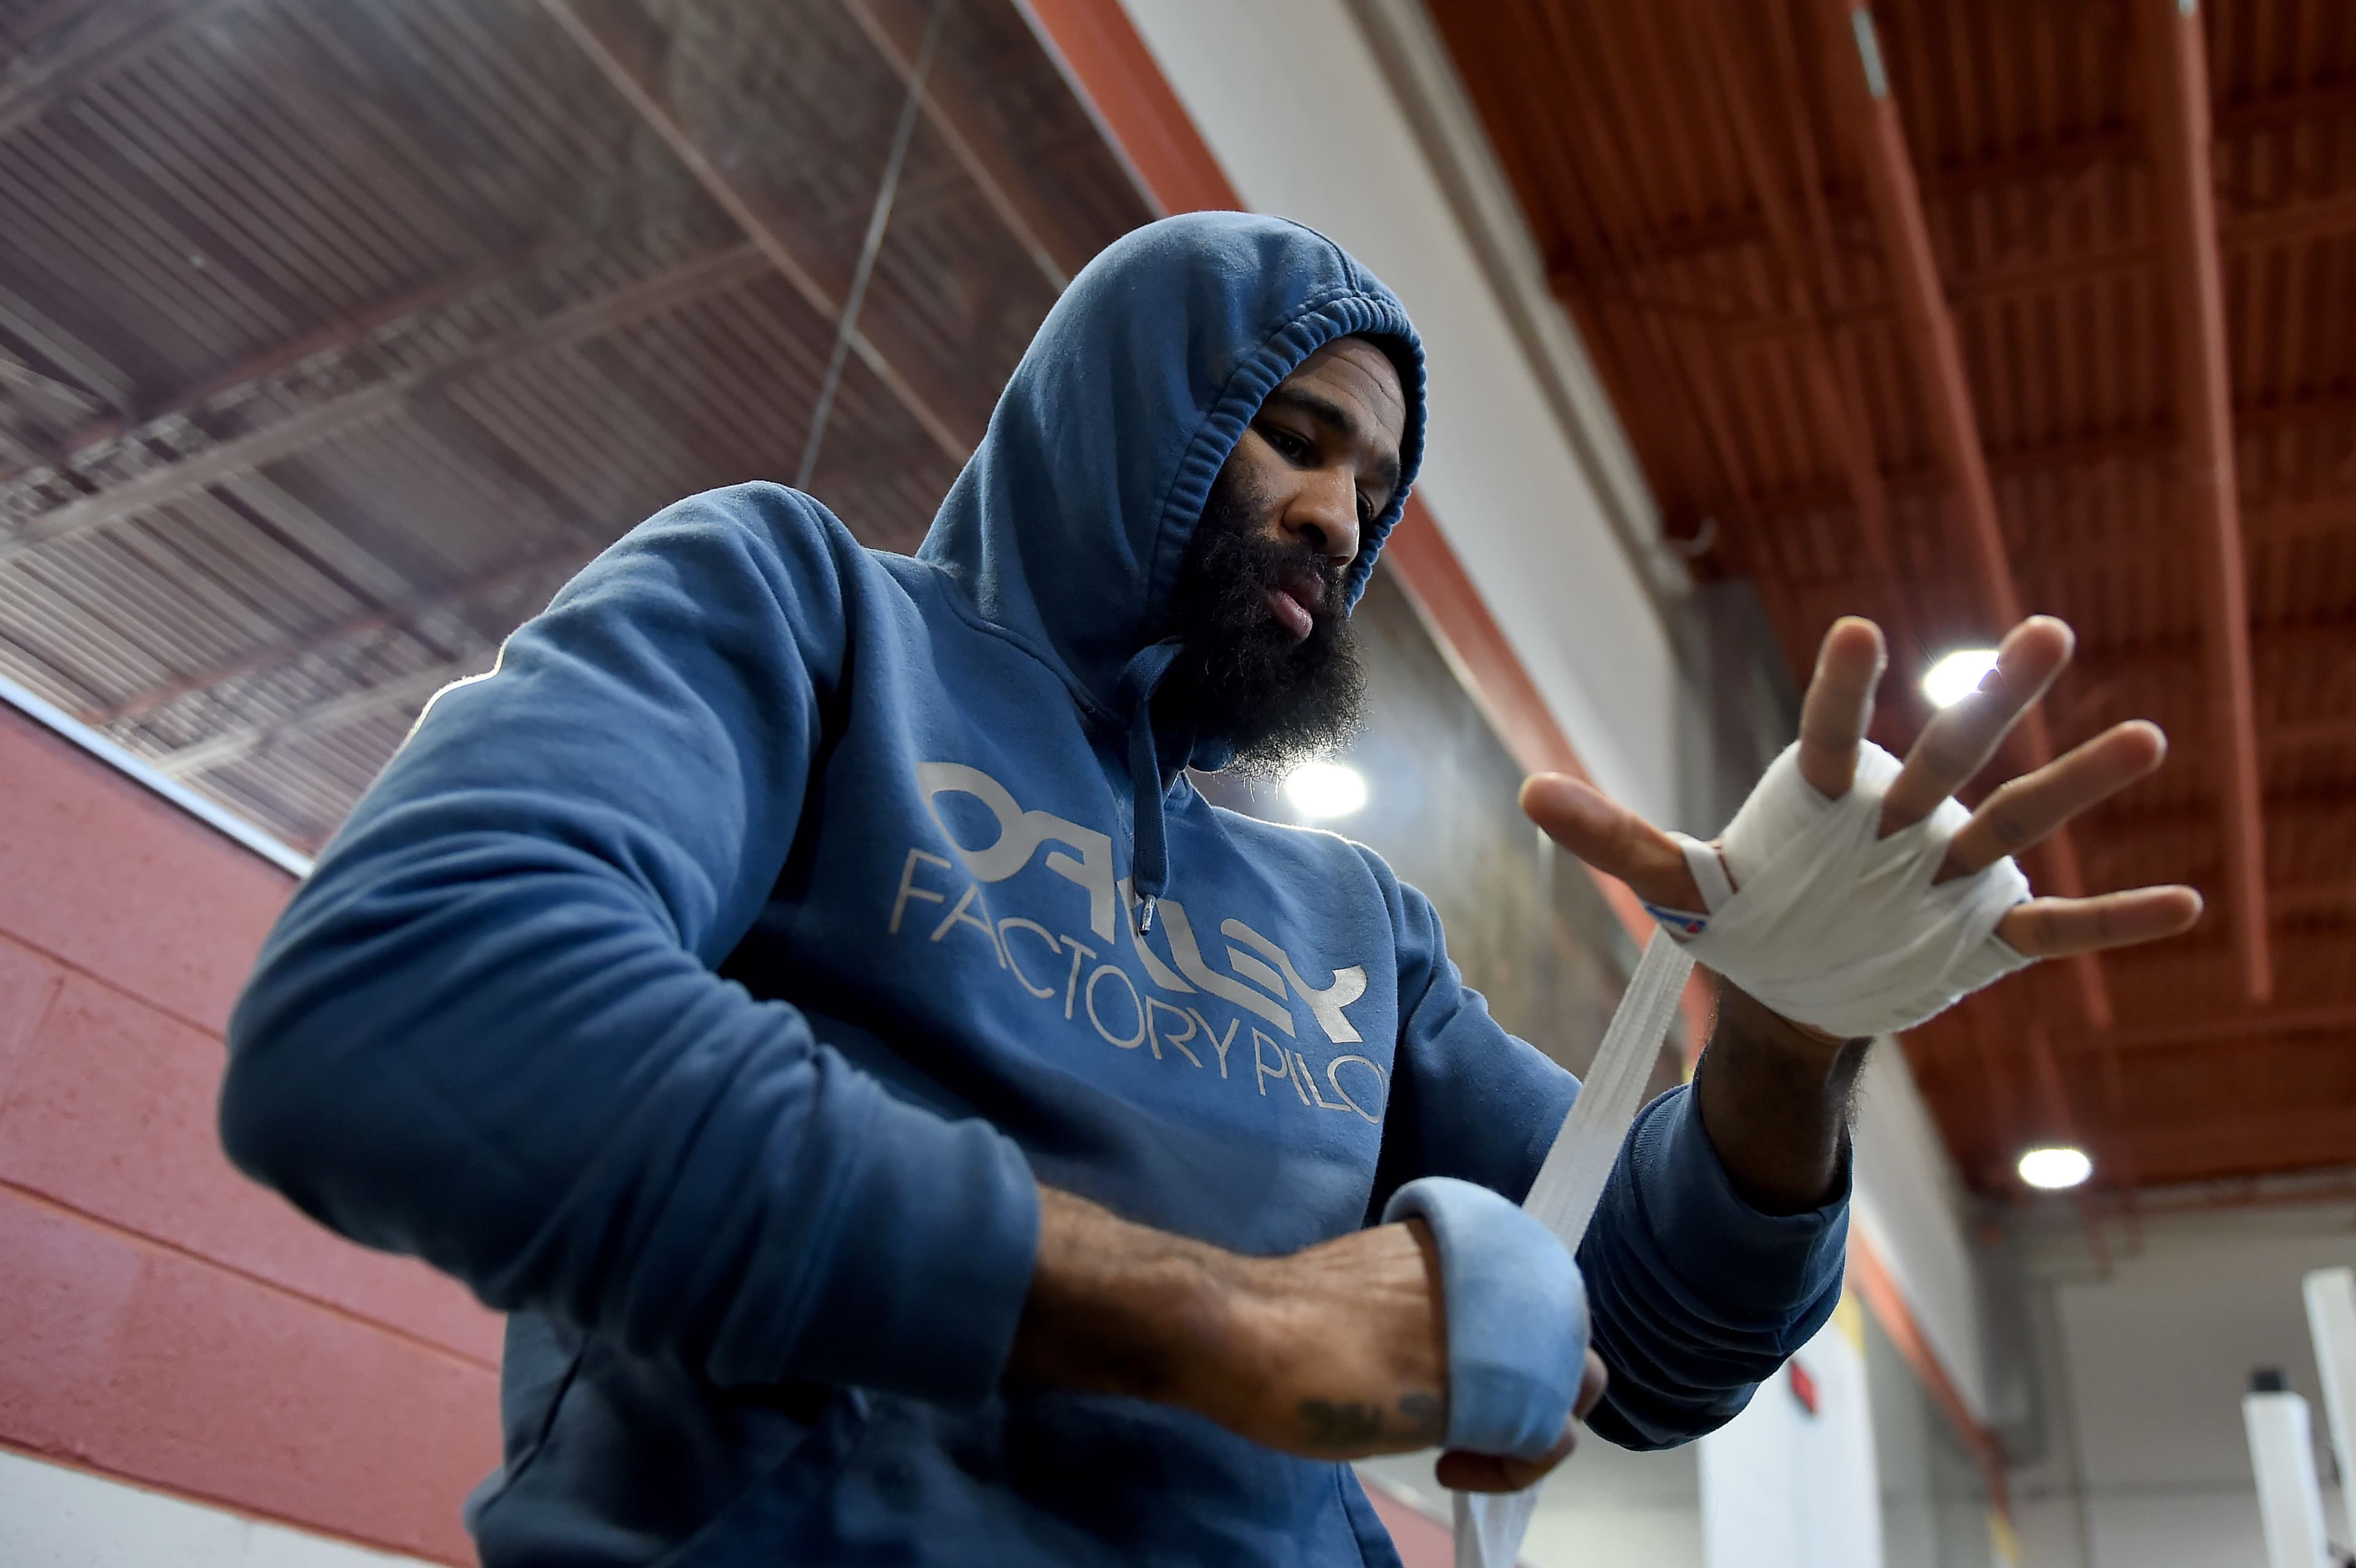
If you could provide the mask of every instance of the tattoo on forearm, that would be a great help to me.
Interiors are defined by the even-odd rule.
[[[1426,1445],[1438,1442],[1441,1432],[1442,1403],[1436,1395],[1418,1392],[1402,1396],[1398,1404],[1398,1422],[1387,1430],[1381,1406],[1357,1402],[1334,1402],[1318,1399],[1302,1400],[1298,1413],[1312,1447],[1355,1450],[1384,1437],[1408,1443]]]
[[[1347,1448],[1358,1446],[1378,1436],[1382,1426],[1378,1408],[1359,1402],[1338,1403],[1317,1399],[1302,1400],[1299,1412],[1311,1445],[1324,1448]]]
[[[1407,1424],[1401,1435],[1425,1445],[1438,1444],[1443,1432],[1443,1408],[1441,1400],[1434,1394],[1418,1392],[1402,1396],[1398,1403],[1399,1413]]]

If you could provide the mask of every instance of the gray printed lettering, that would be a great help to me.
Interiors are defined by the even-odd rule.
[[[907,856],[887,929],[887,934],[896,934],[900,928],[907,901],[914,898],[936,903],[946,902],[946,895],[915,887],[913,880],[916,866],[920,861],[948,869],[950,864],[947,859],[912,848]]]
[[[1149,997],[1145,1002],[1148,1023],[1148,1037],[1157,1061],[1161,1059],[1161,1045],[1166,1043],[1199,1069],[1203,1063],[1183,1043],[1198,1032],[1198,1022],[1188,1011]],[[1152,1027],[1154,1012],[1157,1008],[1173,1015],[1184,1026],[1183,1033],[1162,1037]]]
[[[1035,997],[1045,999],[1055,996],[1052,985],[1042,987],[1033,985],[1012,955],[1012,945],[1004,933],[1011,928],[1028,931],[1040,936],[1045,943],[1050,955],[1059,951],[1056,937],[1037,923],[1023,917],[1007,917],[997,923],[1001,951],[1005,953],[1008,965],[1024,989]]]
[[[1095,951],[1068,937],[1065,937],[1061,940],[1072,949],[1073,956],[1064,1007],[1064,1017],[1068,1020],[1073,1019],[1076,997],[1083,958],[1093,959],[1096,955]]]
[[[1364,968],[1355,965],[1334,969],[1332,984],[1323,991],[1305,985],[1284,949],[1237,919],[1224,920],[1220,929],[1224,935],[1252,947],[1280,969],[1285,978],[1309,1005],[1329,1040],[1336,1043],[1357,1043],[1362,1037],[1342,1010],[1364,995],[1367,983]]]
[[[1091,929],[1103,940],[1114,935],[1114,883],[1110,837],[1043,811],[1024,811],[1003,786],[980,769],[951,763],[919,763],[916,768],[916,780],[935,820],[976,879],[986,883],[1004,880],[1026,866],[1044,842],[1056,841],[1078,851],[1077,859],[1060,849],[1045,856],[1046,868],[1088,892]],[[970,848],[958,843],[941,816],[935,797],[948,792],[967,794],[981,801],[997,819],[1001,834],[991,845]]]
[[[1083,997],[1089,1020],[1098,1032],[1109,1043],[1125,1050],[1135,1050],[1145,1041],[1149,1031],[1144,1008],[1134,985],[1126,973],[1117,965],[1106,964],[1092,971],[1083,990]],[[1137,1033],[1126,1039],[1118,1038],[1107,1029],[1099,1015],[1094,999],[1099,981],[1108,975],[1118,978],[1128,993],[1138,1016]]]
[[[1204,1036],[1211,1041],[1216,1052],[1221,1079],[1225,1080],[1228,1077],[1227,1056],[1239,1026],[1239,1019],[1230,1019],[1224,1039],[1215,1033],[1200,1011],[1189,1008],[1189,1014],[1201,1027]]]
[[[1290,1038],[1296,1030],[1290,1010],[1268,996],[1227,976],[1214,973],[1203,960],[1185,911],[1175,900],[1163,899],[1158,906],[1178,968],[1201,988],[1263,1019]]]
[[[1339,1082],[1339,1067],[1345,1063],[1361,1065],[1374,1074],[1376,1104],[1382,1105],[1387,1076],[1383,1069],[1364,1056],[1351,1054],[1335,1057],[1328,1063],[1326,1073],[1329,1083],[1349,1109],[1371,1124],[1380,1125],[1380,1117],[1358,1103]]]
[[[998,931],[989,917],[988,908],[980,894],[979,884],[969,884],[963,894],[932,934],[929,941],[939,943],[953,927],[962,923],[978,928],[991,943],[994,957],[1001,968],[1008,966],[1008,959],[999,942]],[[977,916],[968,912],[979,902],[982,914]]]

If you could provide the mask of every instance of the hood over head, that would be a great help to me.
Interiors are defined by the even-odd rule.
[[[1345,603],[1355,607],[1408,495],[1422,453],[1425,428],[1423,350],[1403,307],[1387,288],[1333,241],[1295,222],[1252,214],[1213,211],[1166,219],[1127,234],[1084,267],[1052,309],[1001,396],[983,440],[957,479],[918,554],[958,578],[984,618],[1059,669],[1085,709],[1128,727],[1136,803],[1136,883],[1147,923],[1165,877],[1162,793],[1181,766],[1219,767],[1231,753],[1214,737],[1155,735],[1149,701],[1180,645],[1162,633],[1183,555],[1218,472],[1269,392],[1318,348],[1344,336],[1365,335],[1386,349],[1398,370],[1408,409],[1398,489],[1363,536],[1344,581]]]
[[[1398,366],[1408,407],[1398,491],[1364,535],[1344,586],[1354,606],[1412,485],[1424,443],[1422,348],[1402,305],[1377,279],[1333,242],[1298,223],[1251,214],[1215,211],[1167,219],[1130,232],[1087,263],[1052,309],[1001,396],[983,440],[955,483],[918,554],[960,578],[984,617],[1048,657],[1094,705],[1126,719],[1120,676],[1162,625],[1183,554],[1217,473],[1268,393],[1321,346],[1353,333],[1376,339]]]

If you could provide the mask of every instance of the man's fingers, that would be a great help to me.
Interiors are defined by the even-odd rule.
[[[2008,855],[2019,855],[2073,816],[2155,770],[2166,755],[2165,737],[2156,725],[2137,720],[2117,725],[2047,765],[2007,783],[1991,795],[1953,839],[1937,880],[1975,873]]]
[[[1702,896],[1679,846],[1665,834],[1584,782],[1561,774],[1541,773],[1526,780],[1520,794],[1524,812],[1558,844],[1588,864],[1627,883],[1643,901],[1697,912],[1704,910]]]
[[[1608,1370],[1598,1353],[1591,1349],[1586,1351],[1580,1387],[1574,1404],[1574,1413],[1581,1421],[1586,1420],[1600,1402],[1608,1385]]]
[[[1578,1438],[1574,1424],[1568,1422],[1558,1444],[1538,1460],[1529,1461],[1460,1449],[1444,1452],[1435,1467],[1435,1479],[1445,1488],[1465,1492],[1503,1493],[1522,1490],[1537,1482],[1574,1451]]]
[[[1574,1404],[1574,1419],[1566,1423],[1561,1438],[1548,1453],[1534,1462],[1454,1449],[1443,1454],[1436,1466],[1435,1477],[1446,1488],[1474,1492],[1512,1492],[1530,1487],[1570,1456],[1577,1445],[1577,1422],[1585,1419],[1601,1401],[1608,1381],[1607,1368],[1594,1350],[1587,1350],[1580,1386]]]
[[[2050,616],[2032,616],[2011,630],[1999,646],[1997,666],[1977,691],[1937,712],[1922,731],[1885,798],[1879,832],[1886,836],[1922,819],[1959,789],[1989,760],[2020,713],[2044,691],[2072,656],[2075,636],[2065,624]]]
[[[1803,704],[1798,763],[1803,775],[1821,795],[1833,799],[1846,794],[1853,781],[1859,742],[1870,722],[1874,694],[1886,663],[1882,635],[1875,623],[1852,615],[1837,621],[1826,634]]]
[[[2044,959],[2143,943],[2178,934],[2190,927],[2200,917],[2203,903],[2197,891],[2186,886],[2158,886],[2078,899],[2037,898],[2012,908],[1998,923],[1997,934],[2026,957]]]

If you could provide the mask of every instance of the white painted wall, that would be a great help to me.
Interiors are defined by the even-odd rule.
[[[1875,1446],[1862,1345],[1861,1310],[1852,1297],[1728,1425],[1700,1440],[1704,1531],[1708,1568],[1883,1568],[1882,1534]],[[1794,1368],[1813,1382],[1813,1410],[1795,1392]]]
[[[1886,1264],[1922,1333],[1976,1419],[1989,1420],[1989,1390],[1976,1268],[1963,1225],[1961,1189],[1931,1113],[1919,1093],[1902,1051],[1894,1041],[1882,1040],[1869,1052],[1861,1079],[1854,1136],[1856,1183],[1851,1219]]]
[[[1312,225],[1357,256],[1401,296],[1426,340],[1430,373],[1431,436],[1419,488],[1502,628],[1601,787],[1658,821],[1676,821],[1677,677],[1670,638],[1649,591],[1601,513],[1596,485],[1566,436],[1529,355],[1358,24],[1342,0],[1123,0],[1141,37],[1247,204]]]
[[[2051,1439],[2048,1459],[2014,1476],[2014,1498],[2026,1568],[2265,1568],[2265,1553],[2240,1402],[2251,1370],[2281,1366],[2294,1389],[2314,1402],[2319,1391],[2300,1290],[2306,1271],[2356,1262],[2356,1223],[2347,1207],[2226,1211],[2147,1221],[2141,1252],[2120,1259],[2111,1279],[2097,1279],[2075,1226],[2061,1216],[2031,1243]],[[2330,1488],[2326,1510],[2336,1526],[2346,1517]]]
[[[0,1449],[0,1563],[8,1568],[427,1568],[419,1560],[369,1550]]]

